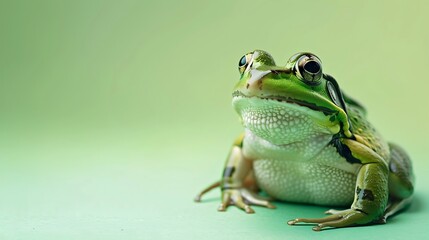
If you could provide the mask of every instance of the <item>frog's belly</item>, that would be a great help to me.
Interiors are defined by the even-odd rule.
[[[338,206],[349,205],[353,202],[356,179],[356,174],[333,167],[306,162],[259,159],[254,161],[254,171],[258,186],[268,194],[278,199],[286,201],[324,205]]]

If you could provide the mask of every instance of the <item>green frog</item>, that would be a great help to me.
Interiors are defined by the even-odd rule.
[[[200,201],[203,194],[219,186],[222,192],[221,203],[218,210],[225,211],[228,206],[234,205],[248,213],[255,213],[251,205],[276,208],[269,200],[276,200],[328,206],[345,206],[346,210],[329,210],[325,212],[328,216],[320,218],[298,218],[288,221],[289,226],[301,223],[314,223],[313,230],[318,231],[328,227],[334,228],[381,223],[385,223],[387,218],[408,206],[411,202],[414,185],[414,179],[410,158],[402,148],[395,144],[386,142],[366,118],[366,111],[363,106],[342,92],[336,80],[331,76],[323,72],[321,61],[316,55],[306,52],[295,54],[289,59],[285,67],[277,66],[269,53],[261,50],[255,50],[243,56],[239,61],[240,78],[232,93],[232,105],[240,117],[245,130],[234,142],[225,163],[221,180],[204,189],[194,200]],[[257,193],[261,190],[272,198],[264,198]]]

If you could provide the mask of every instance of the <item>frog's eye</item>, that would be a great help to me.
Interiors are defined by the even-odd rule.
[[[249,54],[244,55],[239,61],[238,67],[240,74],[243,74],[250,63],[252,59],[252,53],[247,53]]]
[[[322,74],[322,66],[320,61],[315,55],[309,54],[303,54],[297,61],[294,68],[296,76],[302,80],[306,83],[310,85],[319,85]]]
[[[240,59],[239,63],[239,67],[241,67],[245,65],[247,63],[246,56],[244,56]]]

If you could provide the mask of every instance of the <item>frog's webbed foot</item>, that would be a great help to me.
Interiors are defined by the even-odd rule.
[[[224,189],[222,193],[222,201],[217,211],[226,211],[227,207],[231,205],[234,205],[243,210],[247,213],[252,213],[256,212],[249,206],[254,205],[263,206],[269,208],[276,208],[267,200],[248,190],[244,188],[239,188],[237,189]]]
[[[312,228],[315,231],[319,231],[327,227],[331,227],[335,228],[352,226],[365,224],[371,222],[372,219],[365,213],[357,209],[337,210],[332,209],[324,212],[331,215],[321,218],[299,218],[292,220],[288,221],[288,225],[294,225],[297,223],[314,223],[318,225]]]

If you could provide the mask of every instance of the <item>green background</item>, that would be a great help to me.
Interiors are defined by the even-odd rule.
[[[427,158],[429,125],[428,89],[429,45],[429,4],[424,1],[129,1],[0,1],[0,239],[235,239],[239,237],[279,239],[421,239],[427,234],[429,163]],[[321,216],[326,207],[276,203],[279,209],[273,210],[256,207],[256,215],[247,215],[233,207],[225,213],[218,213],[219,191],[207,195],[203,203],[197,204],[192,201],[195,194],[208,184],[219,178],[229,146],[241,129],[238,119],[230,105],[232,87],[238,79],[237,62],[243,54],[254,49],[264,49],[271,53],[280,66],[293,54],[300,51],[311,51],[322,59],[325,71],[335,76],[344,91],[366,104],[370,119],[386,138],[402,145],[412,155],[417,181],[414,205],[408,211],[393,218],[387,225],[313,232],[310,226],[290,227],[285,222],[296,217]]]

